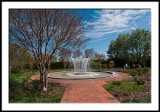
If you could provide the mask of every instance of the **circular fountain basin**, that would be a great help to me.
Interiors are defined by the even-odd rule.
[[[60,79],[92,79],[101,78],[110,77],[114,76],[114,73],[110,72],[82,72],[84,73],[77,72],[73,73],[75,72],[60,72],[56,73],[53,73],[49,74],[48,78],[49,76],[49,78]]]

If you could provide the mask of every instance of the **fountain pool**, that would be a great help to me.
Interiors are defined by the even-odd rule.
[[[112,72],[94,72],[88,71],[90,64],[90,58],[83,58],[83,56],[81,56],[77,58],[72,58],[71,60],[73,63],[74,67],[74,71],[73,72],[69,71],[71,72],[66,71],[68,72],[61,72],[49,74],[48,77],[52,78],[65,79],[90,79],[101,78],[114,76],[114,73]]]

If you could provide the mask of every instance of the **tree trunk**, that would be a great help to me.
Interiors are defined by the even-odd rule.
[[[45,73],[45,68],[44,68],[40,70],[40,76],[41,90],[43,91],[47,91],[47,90],[48,76],[47,75],[49,74]]]

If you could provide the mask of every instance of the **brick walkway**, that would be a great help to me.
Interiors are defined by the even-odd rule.
[[[59,83],[64,86],[66,86],[66,89],[64,93],[63,97],[61,101],[61,103],[121,103],[107,91],[104,89],[103,85],[107,83],[108,82],[115,80],[121,80],[125,78],[132,77],[125,73],[115,72],[117,75],[115,77],[111,77],[95,79],[76,80],[71,80],[59,79],[55,79],[49,78],[49,81],[52,82],[52,81],[55,82]],[[31,78],[32,80],[39,79],[39,75],[36,75]]]

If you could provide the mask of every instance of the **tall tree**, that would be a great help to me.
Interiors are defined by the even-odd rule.
[[[82,47],[89,39],[85,37],[84,30],[85,28],[83,22],[82,23],[83,16],[78,13],[78,10],[72,10],[44,9],[10,9],[9,12],[9,33],[10,41],[11,41],[25,48],[32,53],[34,57],[37,64],[37,66],[40,72],[40,76],[41,88],[44,91],[48,90],[47,89],[47,85],[48,71],[49,70],[45,71],[46,65],[47,62],[49,65],[54,55],[58,55],[60,52],[62,48],[66,48],[71,49]]]
[[[109,46],[107,53],[110,59],[114,59],[116,63],[117,64],[121,66],[125,64],[126,63],[130,62],[144,65],[144,67],[148,59],[149,60],[150,60],[151,44],[151,35],[150,31],[143,30],[139,29],[138,29],[129,34],[130,33],[124,34],[119,34],[118,38],[114,41],[115,40],[112,40]]]
[[[150,31],[146,31],[145,29],[141,30],[142,29],[138,29],[134,31],[133,32],[132,34],[129,42],[131,47],[130,48],[131,51],[135,58],[138,64],[139,63],[143,63],[145,59],[149,56],[150,56],[151,50],[151,35]]]
[[[18,72],[19,70],[23,68],[24,69],[32,69],[33,62],[33,58],[29,52],[25,49],[22,48],[16,44],[9,43],[9,63],[10,71]],[[26,66],[27,64],[27,68]],[[14,70],[15,69],[17,70]]]

